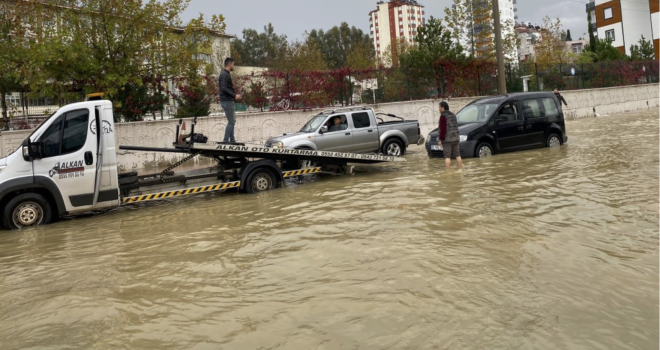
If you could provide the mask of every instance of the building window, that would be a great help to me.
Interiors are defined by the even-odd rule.
[[[611,41],[615,41],[615,34],[614,29],[609,30],[605,31],[606,39]]]
[[[612,8],[610,7],[604,9],[604,19],[611,19],[613,17],[612,12]]]

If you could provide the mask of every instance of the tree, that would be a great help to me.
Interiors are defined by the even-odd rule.
[[[264,31],[260,33],[253,29],[245,29],[242,33],[242,39],[234,39],[232,43],[234,55],[240,58],[242,65],[249,66],[275,68],[280,64],[287,48],[287,36],[276,34],[273,26],[270,22],[267,26],[264,26]]]
[[[319,47],[329,68],[333,69],[337,69],[349,66],[349,55],[353,62],[359,61],[364,62],[367,56],[375,57],[375,53],[373,47],[373,43],[370,37],[361,30],[355,27],[349,27],[346,22],[342,22],[339,26],[335,26],[326,32],[322,30],[312,30],[308,35],[307,39]]]
[[[636,61],[655,60],[655,56],[654,47],[650,40],[646,40],[642,34],[640,41],[639,39],[638,45],[631,45],[631,60]]]
[[[541,40],[537,41],[534,47],[535,53],[534,60],[542,70],[550,66],[561,63],[566,63],[573,62],[577,57],[571,52],[567,48],[565,41],[562,37],[561,23],[560,19],[552,20],[547,15],[544,19],[543,31]]]
[[[198,76],[190,76],[178,86],[179,94],[174,96],[179,106],[176,113],[176,118],[189,118],[209,115],[211,101],[214,97],[207,93],[207,90],[202,81]]]
[[[573,38],[572,40],[570,29],[568,29],[566,33],[566,40],[564,41],[573,41]]]
[[[119,111],[125,110],[129,113],[123,116],[125,120],[141,120],[142,114],[160,109],[166,100],[165,84],[168,79],[184,77],[203,72],[208,69],[208,63],[198,57],[202,54],[210,52],[212,45],[211,32],[224,32],[224,17],[212,15],[209,22],[201,15],[184,26],[179,16],[186,8],[188,1],[184,0],[62,0],[53,10],[61,20],[57,37],[53,38],[47,67],[55,81],[61,81],[66,85],[82,92],[103,91]],[[125,91],[141,92],[144,84],[148,84],[146,96],[139,98]],[[146,103],[135,108],[136,103]]]
[[[323,70],[327,70],[327,65],[320,49],[315,43],[308,40],[309,41],[301,42],[297,41],[288,44],[286,48],[286,53],[284,62],[282,64],[281,68],[285,70],[298,70],[302,71]]]
[[[584,51],[590,51],[595,54],[589,57],[593,58],[593,62],[606,62],[611,61],[626,60],[627,56],[618,49],[612,46],[612,40],[601,40],[603,39],[595,41],[593,46],[588,44]]]
[[[466,58],[463,53],[463,47],[452,39],[452,32],[446,28],[440,19],[430,17],[426,24],[420,27],[415,38],[417,45],[407,52],[400,56],[401,66],[419,78],[428,77],[434,77],[438,93],[444,90],[445,70],[442,64],[443,61],[456,62],[462,61]]]
[[[589,44],[589,48],[590,46],[592,52],[595,53],[595,43],[596,41],[595,36],[593,31],[592,22],[591,12],[589,10],[588,15],[588,24]]]

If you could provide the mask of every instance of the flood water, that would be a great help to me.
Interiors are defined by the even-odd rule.
[[[63,221],[52,225],[16,232],[0,231],[0,349],[658,349],[658,260],[659,165],[658,109],[646,112],[568,122],[569,144],[557,149],[541,149],[466,161],[465,171],[444,173],[442,160],[428,160],[422,147],[413,147],[406,163],[359,167],[356,176],[330,177],[257,195],[209,194],[135,208],[122,208],[106,214]]]

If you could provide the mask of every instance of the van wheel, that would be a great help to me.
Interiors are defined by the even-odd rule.
[[[561,146],[561,141],[558,135],[553,133],[548,136],[547,141],[546,143],[547,147],[556,147]]]
[[[404,155],[405,151],[405,148],[402,142],[397,139],[393,138],[386,141],[383,146],[382,149],[383,154],[384,154],[388,156],[400,156]]]
[[[489,157],[493,155],[494,154],[492,146],[488,143],[487,142],[483,142],[478,145],[476,149],[475,156],[479,158]]]
[[[19,229],[28,226],[34,226],[51,223],[52,213],[51,207],[47,200],[41,195],[34,193],[25,193],[15,197],[9,201],[3,211],[2,215],[3,226],[12,229]]]
[[[247,193],[254,193],[267,191],[277,187],[277,180],[270,170],[264,169],[257,169],[249,176],[246,188]]]

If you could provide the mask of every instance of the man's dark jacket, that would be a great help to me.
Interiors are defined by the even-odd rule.
[[[560,102],[560,105],[562,101],[564,105],[567,106],[567,103],[564,97],[558,92],[556,93],[555,94],[555,95]]]
[[[236,94],[234,89],[232,80],[230,72],[226,69],[223,68],[219,77],[219,81],[220,99],[221,102],[234,102],[235,100]]]
[[[441,117],[439,123],[439,140],[442,142],[459,142],[460,138],[459,132],[459,128],[456,115],[450,111],[446,111],[441,114]]]

